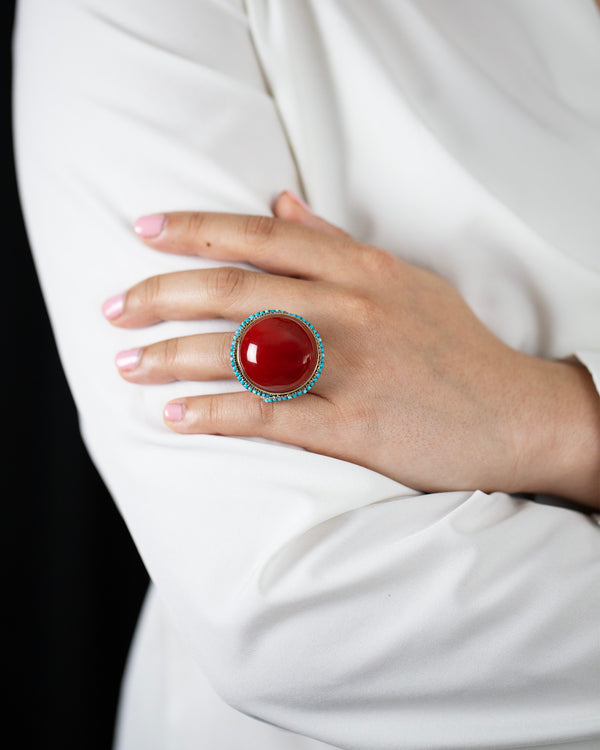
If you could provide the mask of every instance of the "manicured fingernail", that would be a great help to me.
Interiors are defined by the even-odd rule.
[[[134,232],[140,237],[145,239],[157,237],[163,229],[165,224],[166,218],[165,214],[153,214],[140,217],[134,223]]]
[[[177,422],[182,420],[184,416],[185,412],[185,408],[184,404],[176,402],[171,402],[166,405],[164,411],[164,416],[165,420],[172,422]]]
[[[142,349],[140,348],[133,349],[122,351],[117,354],[115,358],[115,363],[118,369],[122,371],[132,371],[138,364],[142,354]]]
[[[308,212],[312,213],[310,208],[304,200],[300,198],[297,194],[290,190],[286,190],[288,196]]]
[[[125,294],[122,293],[109,298],[102,304],[102,313],[107,319],[111,320],[120,316],[124,308],[125,298]]]

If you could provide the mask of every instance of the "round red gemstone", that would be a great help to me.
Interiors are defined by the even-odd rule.
[[[257,388],[274,393],[283,393],[296,390],[310,379],[316,368],[318,361],[318,349],[315,339],[307,326],[297,319],[286,315],[275,314],[264,316],[249,324],[241,336],[238,349],[238,363],[246,379]]]

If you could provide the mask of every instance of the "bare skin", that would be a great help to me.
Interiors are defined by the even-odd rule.
[[[450,284],[435,274],[406,263],[377,248],[362,244],[308,211],[288,193],[281,194],[274,207],[274,218],[204,213],[170,213],[157,236],[142,238],[147,245],[162,252],[197,255],[226,262],[248,262],[268,273],[253,272],[226,265],[217,269],[178,272],[146,279],[127,291],[122,312],[111,317],[112,324],[127,328],[145,327],[162,321],[221,317],[239,321],[261,309],[282,308],[307,317],[321,333],[326,349],[326,365],[314,390],[291,402],[267,403],[246,392],[180,398],[166,409],[166,425],[177,432],[266,437],[363,465],[416,489],[428,492],[467,489],[510,492],[544,492],[600,509],[600,400],[587,370],[576,362],[543,360],[511,349],[486,329]],[[157,342],[138,351],[139,358],[121,358],[120,374],[131,383],[162,383],[175,380],[209,380],[233,377],[228,358],[231,334],[205,334]]]

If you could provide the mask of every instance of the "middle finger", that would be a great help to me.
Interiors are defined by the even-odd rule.
[[[284,309],[310,318],[318,306],[318,298],[323,296],[323,282],[315,282],[245,270],[235,267],[224,266],[217,268],[175,272],[151,277],[135,285],[108,306],[105,302],[105,314],[114,325],[126,328],[144,327],[168,320],[193,320],[219,317],[237,321],[243,320],[250,314],[263,309]]]

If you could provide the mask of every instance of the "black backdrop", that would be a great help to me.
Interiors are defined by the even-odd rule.
[[[4,41],[4,99],[3,136],[5,153],[2,246],[3,258],[3,330],[8,341],[3,351],[3,431],[6,438],[3,449],[2,550],[3,593],[2,682],[7,698],[4,737],[12,727],[17,733],[13,745],[19,748],[47,748],[103,750],[110,749],[120,680],[139,608],[147,586],[147,577],[131,538],[80,440],[75,410],[58,357],[34,270],[19,207],[11,144],[10,116],[11,44],[14,2],[3,0],[1,6]]]

